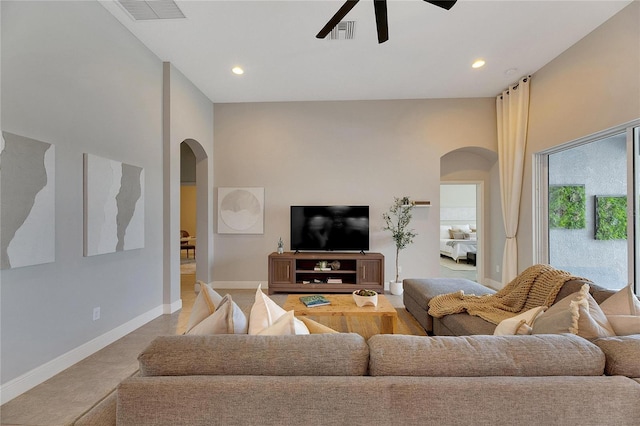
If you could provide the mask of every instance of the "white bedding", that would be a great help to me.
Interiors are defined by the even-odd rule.
[[[440,252],[441,254],[451,258],[455,261],[463,260],[467,259],[467,253],[477,251],[477,240],[455,239],[444,239],[440,238]]]

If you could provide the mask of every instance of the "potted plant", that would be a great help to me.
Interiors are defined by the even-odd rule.
[[[408,197],[404,197],[400,198],[394,197],[394,202],[387,213],[382,214],[385,222],[384,230],[390,231],[396,247],[396,252],[395,267],[396,271],[395,280],[390,283],[390,290],[393,295],[400,295],[403,291],[402,284],[399,280],[399,252],[413,242],[413,238],[417,235],[413,229],[408,229],[412,216],[413,205],[410,201]]]

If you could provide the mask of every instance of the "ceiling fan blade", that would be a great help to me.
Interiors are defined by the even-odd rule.
[[[453,7],[457,0],[446,1],[446,0],[441,1],[435,0],[423,0],[425,1],[436,6],[449,10]]]
[[[358,2],[360,0],[347,0],[331,19],[327,23],[320,31],[316,36],[318,38],[325,38],[331,31],[348,13]]]
[[[378,42],[383,43],[388,40],[388,29],[387,8],[387,4],[386,0],[374,0],[374,3],[376,22],[378,37]]]

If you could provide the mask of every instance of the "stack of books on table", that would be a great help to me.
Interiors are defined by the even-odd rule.
[[[306,296],[301,296],[300,298],[301,302],[305,304],[305,306],[310,307],[320,306],[324,305],[328,305],[331,303],[330,302],[327,298],[322,295],[310,295]]]

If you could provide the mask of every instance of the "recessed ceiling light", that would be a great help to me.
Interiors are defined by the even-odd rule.
[[[232,72],[237,75],[240,75],[244,74],[244,70],[240,66],[236,66],[232,68]]]
[[[485,60],[481,59],[477,59],[472,65],[472,68],[476,69],[479,68],[483,67],[485,64],[486,63]]]

